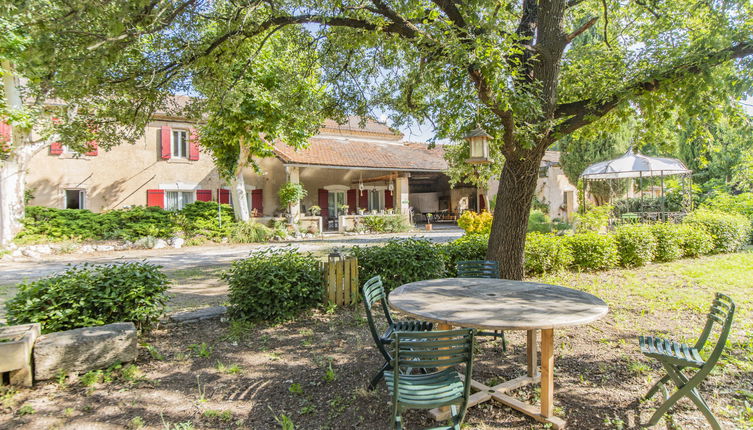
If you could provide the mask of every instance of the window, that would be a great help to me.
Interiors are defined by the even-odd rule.
[[[538,174],[539,178],[546,178],[548,175],[548,166],[543,166],[539,168],[539,172]]]
[[[188,132],[184,130],[172,130],[172,157],[181,158],[188,158]]]
[[[194,202],[194,191],[185,192],[187,191],[165,191],[165,210],[181,210],[187,205]]]
[[[384,192],[381,190],[372,190],[368,192],[368,210],[371,211],[375,210],[379,211],[384,209]]]
[[[328,213],[330,219],[336,218],[340,215],[345,215],[346,213],[341,208],[346,202],[345,192],[337,191],[329,191],[328,196]]]
[[[85,209],[84,201],[85,203],[85,191],[77,189],[66,189],[65,192],[65,209]]]

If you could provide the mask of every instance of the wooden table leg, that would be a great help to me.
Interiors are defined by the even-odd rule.
[[[542,329],[541,346],[541,416],[548,418],[553,416],[553,393],[554,389],[553,384],[554,362],[554,336],[553,329]]]
[[[450,325],[442,323],[438,323],[437,325],[436,323],[436,328],[438,331],[447,330],[451,330],[453,327]],[[439,408],[438,407],[439,413],[439,414],[444,415],[446,415],[450,413],[450,407],[448,406],[444,406]],[[438,368],[438,370],[442,370],[446,368],[447,367],[440,367],[442,368]],[[444,358],[446,357],[441,357]]]
[[[527,330],[527,348],[526,352],[527,368],[527,373],[529,377],[534,377],[538,375],[538,362],[537,339],[537,330]]]

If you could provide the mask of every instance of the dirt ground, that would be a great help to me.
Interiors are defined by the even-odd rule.
[[[388,429],[392,412],[384,383],[371,393],[364,388],[382,362],[372,342],[361,306],[354,309],[317,310],[280,325],[253,325],[211,320],[191,324],[163,326],[142,337],[139,358],[133,367],[40,383],[33,389],[0,389],[0,429],[106,429],[141,428],[174,430],[211,429]],[[636,429],[646,422],[659,402],[657,398],[642,403],[639,399],[662,373],[656,364],[639,354],[636,335],[670,333],[685,341],[699,333],[712,292],[720,289],[736,296],[740,310],[728,353],[700,390],[726,429],[753,428],[753,340],[751,336],[751,290],[747,280],[753,264],[753,254],[740,254],[650,266],[639,270],[616,270],[594,274],[557,274],[542,280],[583,289],[604,298],[610,305],[609,316],[588,326],[555,331],[555,414],[566,418],[570,429]],[[507,332],[509,350],[504,354],[498,341],[480,340],[473,378],[491,385],[524,374],[525,332]],[[542,429],[546,427],[502,405],[488,403],[469,409],[465,429]],[[678,429],[706,429],[709,425],[689,401],[683,400],[657,428]],[[412,411],[406,415],[406,428],[426,428],[436,425],[425,411]],[[540,392],[532,386],[514,392],[519,399],[536,403]]]

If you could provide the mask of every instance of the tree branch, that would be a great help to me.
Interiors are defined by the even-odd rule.
[[[579,28],[573,32],[566,36],[566,42],[569,43],[592,26],[598,19],[598,17],[593,17],[592,19],[587,22]]]
[[[647,79],[628,85],[605,100],[599,101],[589,99],[560,104],[556,107],[555,118],[568,118],[555,128],[551,142],[556,140],[556,135],[568,134],[582,127],[591,123],[605,115],[619,104],[633,97],[660,89],[663,85],[702,72],[707,69],[733,59],[738,59],[753,55],[753,41],[737,44],[702,57],[703,61],[699,62],[696,57],[688,58],[678,64],[656,73]]]
[[[453,1],[451,0],[432,0],[447,16],[456,26],[461,28],[466,29],[467,25],[465,20]]]

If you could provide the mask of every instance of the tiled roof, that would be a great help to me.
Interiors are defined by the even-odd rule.
[[[333,132],[337,134],[342,134],[346,135],[355,133],[360,135],[367,134],[372,134],[377,135],[388,140],[400,140],[404,137],[402,133],[389,127],[385,124],[370,118],[365,118],[363,125],[361,125],[362,117],[354,116],[349,116],[344,124],[339,124],[334,120],[330,119],[326,119],[319,133],[326,134]]]
[[[378,168],[388,170],[444,171],[449,167],[443,157],[444,150],[439,146],[429,150],[426,144],[385,143],[374,141],[366,141],[355,139],[335,139],[316,137],[309,140],[310,144],[308,148],[296,151],[292,148],[282,143],[275,143],[275,151],[280,159],[285,163],[292,164],[362,168]]]

